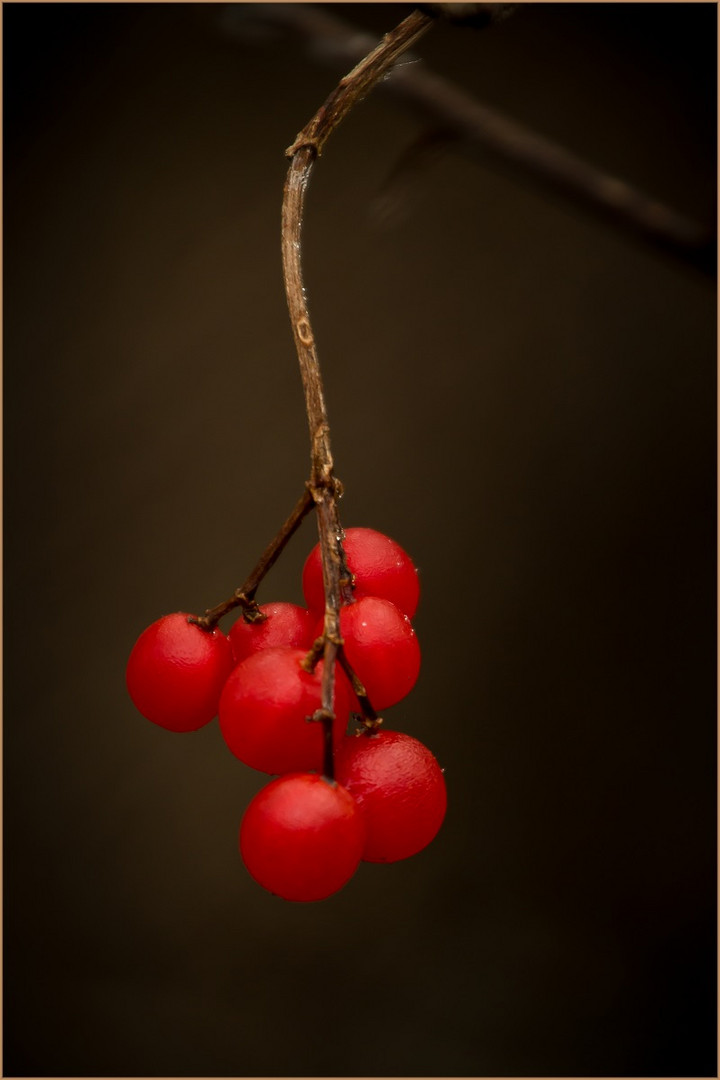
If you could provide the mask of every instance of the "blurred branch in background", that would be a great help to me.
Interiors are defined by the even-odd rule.
[[[392,185],[402,180],[407,171],[420,167],[428,158],[427,149],[435,151],[451,142],[467,142],[493,155],[498,161],[513,166],[520,176],[529,179],[627,233],[633,235],[708,275],[716,272],[716,224],[704,223],[688,218],[617,177],[607,174],[566,148],[538,134],[500,112],[481,103],[452,82],[415,63],[397,66],[381,85],[411,105],[434,124],[434,130],[419,139],[399,161],[384,196],[392,196]],[[304,44],[311,60],[336,68],[357,63],[376,43],[374,37],[316,6],[301,3],[227,5],[222,9],[221,28],[225,33],[240,38],[255,39],[279,30],[296,34]]]

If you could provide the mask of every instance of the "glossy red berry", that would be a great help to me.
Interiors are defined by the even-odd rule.
[[[372,862],[392,862],[412,856],[428,845],[439,831],[445,815],[447,799],[444,777],[436,759],[428,748],[418,740],[406,734],[384,729],[375,734],[345,737],[336,757],[335,764],[337,781],[350,792],[362,810],[367,828],[367,838],[362,860]]]
[[[342,786],[317,774],[295,773],[274,780],[257,794],[247,808],[240,827],[239,846],[244,863],[254,879],[271,892],[289,901],[313,901],[325,899],[342,888],[355,872],[359,864],[365,843],[365,822],[355,801]]]
[[[376,710],[383,710],[395,704],[407,695],[416,683],[420,669],[420,650],[418,640],[410,621],[395,605],[386,599],[367,596],[345,606],[340,610],[340,624],[345,653],[349,663],[365,687],[369,699]]]
[[[324,724],[308,719],[321,707],[321,680],[323,665],[321,660],[311,674],[303,666],[307,653],[303,649],[272,648],[255,653],[237,665],[228,678],[220,698],[219,723],[225,741],[232,753],[250,767],[271,774],[321,770],[324,762]],[[334,704],[336,741],[341,739],[347,726],[351,705],[351,689],[343,672],[336,668]]]
[[[238,619],[229,630],[228,636],[236,665],[255,652],[271,647],[291,647],[309,650],[314,640],[314,627],[316,619],[307,609],[288,602],[277,602],[260,605],[260,611],[267,617],[259,622],[248,622],[243,618]]]
[[[208,632],[189,622],[188,613],[175,613],[160,618],[141,634],[131,652],[126,671],[127,688],[134,703],[143,716],[162,727],[177,732],[196,731],[215,717],[222,688],[233,666],[231,648],[227,638],[218,628]]]
[[[354,576],[354,598],[371,595],[388,599],[410,618],[414,617],[419,601],[419,580],[417,571],[412,561],[402,547],[389,537],[373,529],[358,527],[345,530],[343,545],[348,567]],[[302,584],[307,606],[317,614],[324,611],[325,602],[320,549],[317,544],[308,557],[303,570]]]

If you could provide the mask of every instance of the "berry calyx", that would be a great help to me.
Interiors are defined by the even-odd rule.
[[[446,812],[447,798],[444,776],[433,754],[422,742],[404,733],[384,729],[372,734],[345,738],[336,755],[335,764],[337,781],[355,798],[363,813],[367,828],[367,837],[362,859],[371,862],[394,862],[414,855],[427,846],[439,831]]]
[[[226,636],[217,628],[207,631],[189,622],[190,615],[180,612],[164,616],[143,631],[131,651],[126,670],[126,680],[128,691],[135,705],[144,717],[165,729],[177,732],[195,731],[211,721],[216,716],[222,688],[233,666],[230,644]]]
[[[229,630],[228,636],[236,664],[254,653],[267,648],[278,647],[291,647],[309,650],[314,640],[314,630],[315,618],[308,609],[289,602],[276,602],[260,605],[260,610],[266,617],[261,621],[249,622],[242,618],[238,619]]]
[[[417,637],[409,619],[391,601],[378,597],[366,596],[340,609],[340,626],[347,660],[365,688],[369,699],[376,710],[386,709],[403,699],[415,685],[420,671],[420,649]]]
[[[365,822],[356,802],[344,787],[317,774],[295,773],[274,780],[257,794],[250,803],[242,820],[239,837],[240,853],[248,871],[261,886],[286,900],[304,902],[326,899],[344,886],[357,870],[365,844]]]
[[[309,719],[321,706],[322,660],[310,673],[303,665],[307,654],[303,649],[279,648],[266,649],[253,654],[236,666],[226,681],[219,703],[219,723],[224,740],[233,754],[250,767],[271,774],[322,770],[325,742],[324,724]],[[339,741],[345,732],[350,714],[352,694],[347,677],[336,667],[334,698],[334,740]]]
[[[392,601],[409,619],[415,615],[419,600],[419,580],[417,571],[410,557],[398,543],[382,533],[370,528],[357,527],[345,529],[343,544],[346,562],[354,578],[353,597],[376,596]],[[303,591],[308,607],[317,614],[324,611],[325,601],[320,548],[319,543],[310,553],[303,568],[302,583]]]

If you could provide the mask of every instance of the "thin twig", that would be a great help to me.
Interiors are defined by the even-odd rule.
[[[364,686],[350,665],[343,649],[340,648],[338,658],[349,679],[361,709],[362,721],[365,731],[369,734],[376,730],[383,722],[382,718],[378,715],[371,703]]]
[[[249,622],[260,622],[265,620],[267,616],[261,612],[254,598],[260,583],[277,560],[286,545],[314,504],[313,494],[307,487],[293,510],[277,534],[266,548],[258,562],[242,586],[237,589],[230,598],[213,608],[207,610],[203,616],[193,616],[189,620],[204,629],[212,630],[223,616],[236,607],[242,607],[244,619]]]
[[[418,63],[400,65],[382,85],[432,120],[443,132],[490,152],[499,161],[513,166],[521,177],[527,177],[552,192],[704,272],[712,274],[715,269],[715,223],[701,223],[682,214],[625,181],[603,171],[566,148],[542,136],[495,109],[481,103],[453,83]],[[312,57],[332,66],[357,60],[368,51],[371,36],[313,4],[275,4],[229,6],[222,21],[228,32],[239,34],[247,23],[277,25],[295,31],[305,40]]]
[[[313,165],[327,138],[352,108],[391,67],[399,55],[412,46],[433,23],[434,19],[415,10],[368,53],[340,83],[286,151],[291,160],[285,185],[282,212],[282,247],[285,287],[290,317],[302,378],[311,444],[311,475],[308,487],[316,505],[325,595],[325,610],[321,709],[315,715],[325,724],[326,748],[331,747],[335,666],[341,641],[339,615],[344,589],[350,588],[342,543],[343,536],[337,505],[342,489],[334,474],[329,425],[319,364],[303,283],[301,259],[301,237],[305,194]],[[325,773],[332,780],[332,753],[326,754]]]

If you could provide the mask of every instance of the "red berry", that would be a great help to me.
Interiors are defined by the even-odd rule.
[[[228,678],[220,698],[219,721],[222,734],[231,752],[250,767],[271,774],[322,770],[324,759],[324,725],[308,719],[321,707],[321,679],[323,664],[321,660],[311,674],[302,665],[307,653],[303,649],[273,648],[255,653],[240,663]],[[345,674],[336,667],[334,703],[335,719],[334,731],[337,741],[344,735],[350,712],[351,690]]]
[[[409,619],[392,603],[384,598],[366,596],[340,609],[340,624],[346,658],[365,688],[369,699],[375,709],[380,711],[394,705],[407,695],[416,683],[420,668],[420,650],[418,640]]]
[[[445,816],[447,799],[444,776],[433,754],[421,742],[406,734],[383,729],[375,734],[344,738],[335,758],[336,778],[355,798],[363,812],[367,828],[367,839],[362,859],[371,862],[392,862],[412,856],[428,845],[438,832]]]
[[[317,774],[293,773],[274,780],[256,795],[247,808],[240,827],[240,851],[247,869],[257,882],[272,893],[290,901],[312,901],[325,899],[340,889],[352,876],[358,867],[365,843],[365,823],[356,803],[342,786]]]
[[[373,529],[357,527],[345,530],[343,545],[348,567],[354,576],[354,598],[371,595],[388,599],[410,618],[416,613],[419,599],[419,582],[417,570],[407,553],[391,538]],[[324,611],[325,601],[321,561],[320,548],[317,544],[307,558],[303,571],[302,583],[304,595],[309,608],[316,613]]]
[[[175,613],[160,618],[141,634],[132,650],[126,669],[127,688],[134,703],[143,716],[164,728],[178,732],[194,731],[208,723],[217,713],[220,694],[233,665],[231,650],[227,637],[218,629],[207,631],[189,622],[188,613]]]
[[[288,602],[276,602],[260,606],[260,611],[267,616],[262,622],[249,622],[242,618],[238,619],[229,630],[228,636],[236,664],[255,652],[268,648],[284,646],[309,650],[314,640],[314,627],[316,619],[307,609]]]

